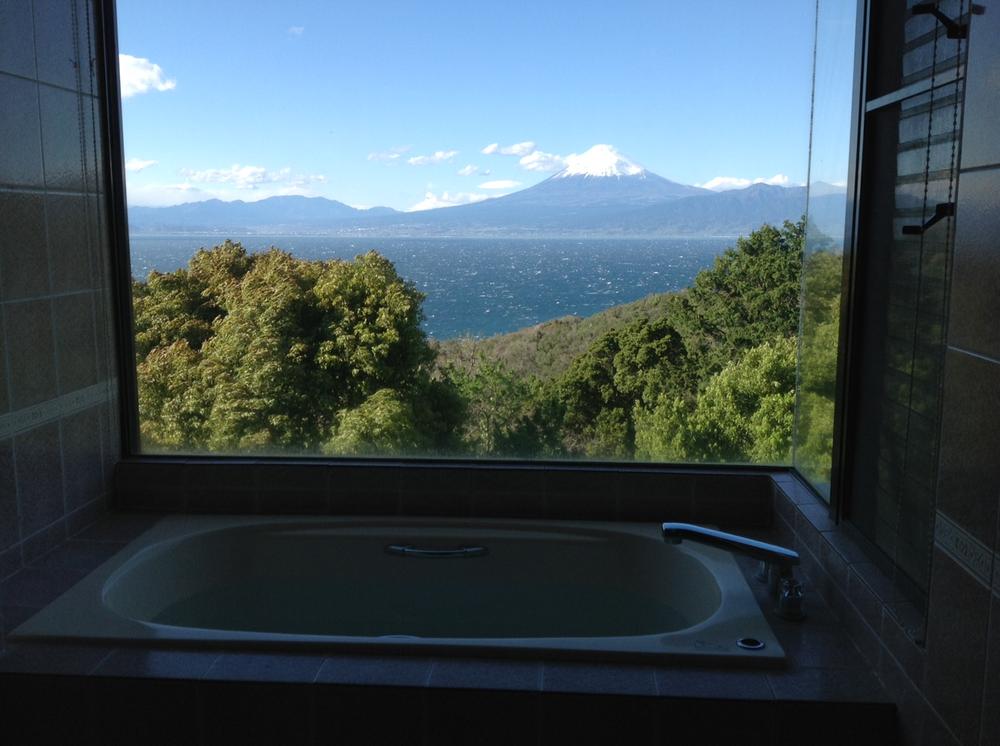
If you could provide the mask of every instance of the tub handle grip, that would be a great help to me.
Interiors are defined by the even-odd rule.
[[[390,544],[385,547],[386,552],[393,555],[432,558],[467,557],[485,556],[488,552],[487,546],[464,546],[452,548],[434,548],[400,544]]]

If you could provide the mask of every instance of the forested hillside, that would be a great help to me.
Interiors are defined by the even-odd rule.
[[[423,296],[374,251],[349,261],[303,261],[277,249],[253,255],[231,242],[194,256],[185,270],[153,275],[134,286],[141,428],[146,447],[155,450],[339,454],[783,462],[789,459],[793,413],[803,225],[786,223],[781,229],[766,225],[739,240],[683,292],[654,296],[583,319],[559,319],[503,337],[431,344],[420,329]]]
[[[574,360],[586,351],[592,343],[605,334],[639,319],[655,319],[666,315],[669,293],[651,295],[631,303],[621,304],[587,317],[567,316],[555,319],[509,333],[481,339],[466,337],[434,343],[439,367],[453,366],[467,370],[473,368],[481,357],[501,362],[513,372],[523,376],[534,376],[544,380],[550,380],[563,374]]]

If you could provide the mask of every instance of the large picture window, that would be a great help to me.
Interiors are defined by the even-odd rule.
[[[506,8],[449,2],[341,4],[315,2],[251,9],[239,2],[156,4],[121,0],[118,12],[140,451],[178,453],[791,464],[799,362],[829,367],[798,342],[800,323],[811,338],[827,334],[834,295],[802,312],[803,267],[808,298],[820,283],[808,270],[823,262],[806,236],[831,235],[834,258],[844,229],[845,184],[837,171],[807,183],[816,8],[794,0],[754,4],[724,2],[706,26],[703,8],[632,0],[617,4],[555,2]],[[824,429],[825,404],[800,393],[798,432],[814,435],[795,451],[808,470],[828,471],[832,432]],[[812,372],[798,378],[816,389]]]

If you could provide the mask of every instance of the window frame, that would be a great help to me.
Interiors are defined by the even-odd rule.
[[[189,455],[150,454],[141,452],[135,358],[131,268],[125,184],[123,119],[119,80],[116,0],[97,0],[99,68],[104,118],[103,137],[109,234],[112,256],[114,318],[121,450],[116,479],[116,508],[134,508],[133,485],[147,474],[185,495],[191,481],[187,471],[253,465],[265,474],[289,469],[325,468],[347,472],[371,472],[360,487],[375,487],[388,470],[402,475],[434,473],[443,486],[465,485],[479,474],[511,474],[514,481],[539,471],[546,475],[546,491],[577,491],[583,504],[580,517],[592,516],[594,502],[607,499],[606,490],[610,484],[617,496],[630,490],[628,485],[644,483],[653,475],[665,485],[692,482],[692,493],[713,496],[721,489],[730,490],[734,478],[747,480],[748,486],[780,474],[795,474],[805,486],[810,483],[791,465],[710,464],[448,458],[316,457]],[[757,497],[743,504],[737,496],[728,500],[730,513],[715,511],[705,518],[727,524],[727,515],[742,525],[769,525],[770,517],[758,513]],[[837,445],[841,440],[842,416],[839,420],[835,411],[834,473],[841,474]],[[839,491],[831,484],[831,518],[840,506]],[[200,509],[183,498],[183,502],[164,507],[195,512]],[[842,328],[838,352],[838,368],[846,355]],[[847,377],[837,370],[837,396],[847,392],[841,381]],[[627,518],[625,514],[616,506],[616,516]],[[594,480],[593,489],[580,480]]]

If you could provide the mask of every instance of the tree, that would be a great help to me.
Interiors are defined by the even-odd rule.
[[[615,360],[621,348],[618,333],[612,332],[600,338],[586,353],[575,360],[556,386],[556,395],[562,410],[561,430],[563,443],[569,453],[595,458],[625,459],[631,455],[634,444],[631,416],[633,397],[617,387],[615,377]]]
[[[455,407],[438,385],[429,383],[429,365],[434,356],[420,327],[422,294],[397,275],[392,264],[373,252],[350,261],[308,262],[276,249],[249,256],[240,244],[227,242],[213,249],[199,251],[186,268],[170,274],[152,273],[147,281],[136,283],[136,321],[141,432],[152,447],[238,451],[317,451],[334,436],[342,416],[383,390],[392,390],[413,406],[429,429],[424,435],[436,444],[447,440],[440,431],[454,422],[454,412],[431,412],[429,406]],[[383,412],[387,393],[368,406]],[[418,407],[419,392],[435,394]]]
[[[818,482],[829,482],[832,466],[834,411],[839,331],[843,255],[831,250],[815,250],[806,257],[803,269],[803,303],[795,432],[795,463],[811,479]]]
[[[636,457],[645,460],[788,463],[790,454],[795,394],[796,338],[789,337],[776,339],[751,349],[739,360],[728,364],[708,381],[692,405],[680,397],[660,396],[653,408],[636,407]]]
[[[336,455],[425,455],[431,444],[430,440],[422,430],[413,407],[392,389],[380,389],[358,406],[341,412],[336,432],[323,448],[325,453]]]
[[[699,273],[687,292],[678,294],[672,299],[668,316],[683,339],[692,368],[690,380],[703,382],[745,351],[770,339],[796,335],[799,321],[800,277],[805,222],[791,223],[786,221],[782,229],[766,225],[737,240],[737,244],[716,259],[712,268]]]
[[[478,456],[499,456],[527,458],[556,455],[560,451],[558,441],[558,417],[554,415],[554,403],[547,387],[536,379],[523,377],[512,371],[502,362],[491,361],[481,356],[474,365],[466,367],[449,367],[446,374],[464,403],[463,422],[461,426],[461,439],[466,454]]]

